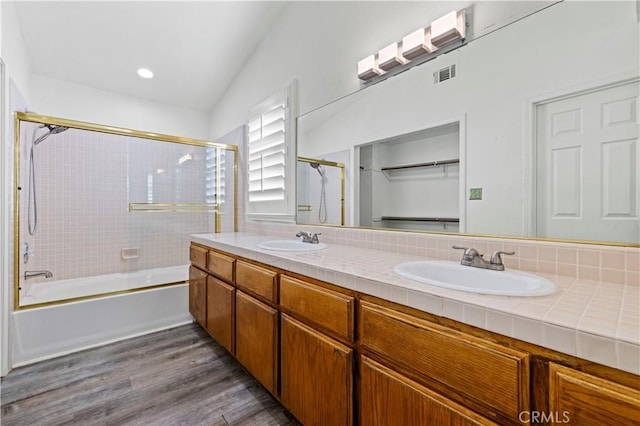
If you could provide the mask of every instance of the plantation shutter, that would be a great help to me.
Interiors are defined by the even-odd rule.
[[[247,215],[250,219],[283,221],[290,222],[295,221],[295,197],[293,192],[295,184],[294,176],[295,172],[295,128],[291,103],[293,96],[295,85],[293,84],[263,101],[249,113],[247,131]]]
[[[248,164],[249,174],[249,202],[285,200],[285,176],[286,154],[287,149],[285,140],[286,128],[286,104],[282,103],[277,104],[271,109],[260,114],[249,122],[248,146],[249,150]]]

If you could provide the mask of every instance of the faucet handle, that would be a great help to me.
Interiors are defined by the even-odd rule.
[[[502,251],[496,251],[491,255],[490,262],[491,264],[498,265],[502,265],[503,263],[501,255],[515,255],[515,251],[508,251],[510,252]]]
[[[476,257],[478,257],[482,258],[484,254],[480,254],[477,250],[473,248],[465,247],[455,245],[451,248],[462,250],[464,250],[463,257],[463,259],[471,260]]]

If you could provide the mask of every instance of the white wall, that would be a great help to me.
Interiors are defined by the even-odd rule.
[[[357,62],[418,28],[426,26],[433,20],[454,9],[466,8],[471,19],[470,39],[486,34],[513,20],[544,7],[553,2],[529,1],[495,2],[477,1],[433,1],[333,2],[292,2],[227,90],[211,114],[211,136],[217,137],[246,122],[248,110],[296,77],[298,84],[299,114],[303,114],[355,91],[361,87],[357,75]]]
[[[2,127],[2,144],[0,148],[0,162],[3,166],[0,175],[0,206],[2,223],[0,229],[0,254],[2,258],[0,270],[0,284],[2,288],[0,292],[0,315],[1,319],[0,336],[1,343],[0,368],[2,376],[7,373],[11,364],[8,349],[9,324],[12,299],[13,266],[13,251],[12,218],[13,182],[12,178],[13,168],[13,123],[11,113],[13,109],[23,109],[26,105],[26,98],[30,90],[29,82],[30,74],[30,67],[13,3],[0,1],[0,56],[5,66],[2,85],[2,94],[4,105]]]
[[[32,94],[32,100],[29,105],[30,109],[40,114],[139,130],[206,140],[208,136],[208,114],[204,112],[167,104],[124,95],[40,76],[34,75],[31,80]]]
[[[7,67],[7,74],[15,83],[20,90],[25,99],[29,101],[31,92],[30,87],[30,81],[31,71],[26,48],[19,25],[19,21],[15,10],[15,6],[13,2],[1,1],[0,8],[2,11],[0,24],[1,33],[0,54]]]

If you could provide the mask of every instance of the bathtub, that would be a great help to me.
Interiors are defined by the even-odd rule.
[[[127,273],[119,273],[63,280],[49,280],[32,283],[27,282],[23,284],[24,292],[21,296],[21,307],[51,302],[126,291],[163,284],[188,281],[189,265],[180,265],[175,266],[144,270]]]
[[[127,274],[112,274],[86,278],[44,282],[31,284],[24,295],[22,304],[28,308],[12,313],[10,350],[12,368],[100,345],[189,323],[193,320],[188,311],[188,266],[174,267],[140,271]],[[37,306],[40,304],[63,299],[73,299],[66,303]],[[172,285],[151,287],[160,283],[177,283]],[[92,297],[83,301],[75,298]]]

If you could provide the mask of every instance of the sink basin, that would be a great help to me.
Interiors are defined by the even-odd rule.
[[[258,244],[259,248],[267,250],[282,251],[293,251],[298,252],[315,251],[323,249],[329,246],[324,243],[313,244],[311,243],[304,243],[300,241],[296,240],[272,240],[270,241],[266,241]]]
[[[512,270],[496,271],[467,266],[463,266],[456,262],[446,261],[415,261],[398,264],[393,271],[402,276],[426,284],[462,291],[492,295],[513,296],[541,296],[556,293],[556,287],[553,282],[533,274]]]

